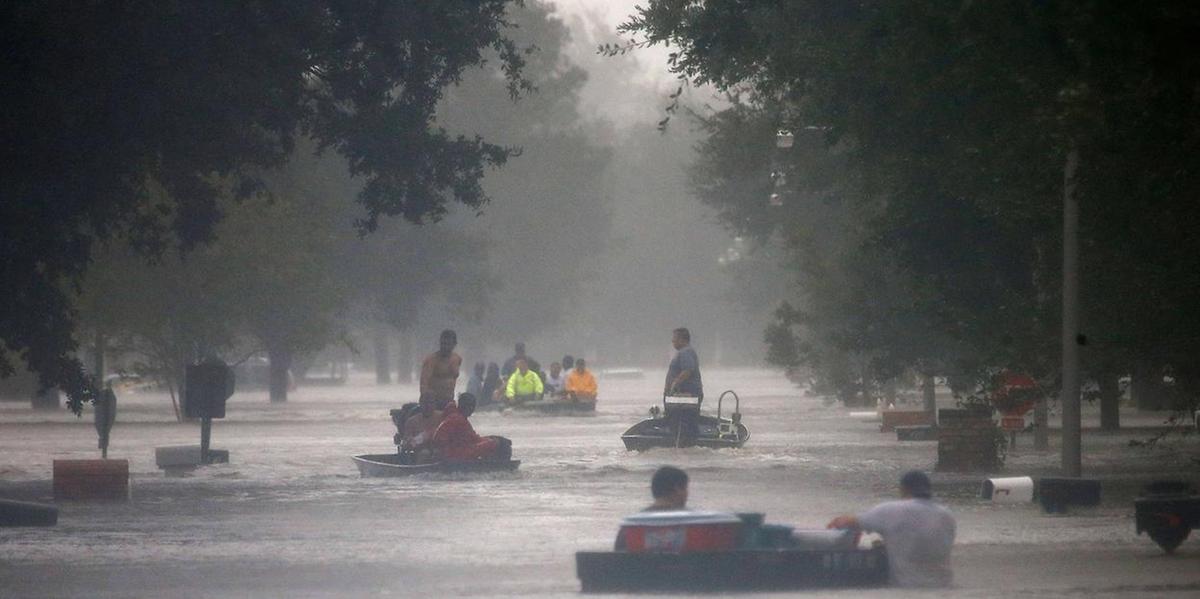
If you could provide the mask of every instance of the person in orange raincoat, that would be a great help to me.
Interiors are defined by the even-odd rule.
[[[592,373],[586,369],[585,360],[581,358],[575,361],[575,366],[566,377],[565,390],[572,400],[593,402],[597,400],[597,383]]]

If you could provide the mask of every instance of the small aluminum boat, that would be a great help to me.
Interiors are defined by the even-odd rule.
[[[515,411],[527,411],[554,414],[595,414],[596,401],[581,401],[564,398],[555,398],[515,403],[508,407]]]

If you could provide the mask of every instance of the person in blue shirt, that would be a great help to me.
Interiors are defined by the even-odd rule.
[[[691,340],[690,333],[687,328],[678,328],[673,331],[672,345],[676,349],[676,353],[669,366],[666,378],[664,394],[670,396],[687,396],[703,398],[703,388],[698,356],[690,344]]]

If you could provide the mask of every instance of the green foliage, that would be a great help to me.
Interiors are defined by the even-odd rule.
[[[243,199],[262,189],[261,169],[281,166],[302,134],[346,159],[352,172],[365,181],[358,199],[367,212],[359,225],[371,231],[385,215],[400,215],[414,223],[440,218],[451,200],[477,208],[487,200],[479,181],[487,167],[502,165],[513,151],[473,137],[451,135],[434,126],[435,111],[444,89],[493,51],[510,95],[530,89],[520,75],[525,60],[521,48],[506,36],[506,0],[420,2],[296,0],[287,2],[8,3],[0,11],[0,34],[7,58],[0,69],[5,85],[4,158],[0,167],[0,244],[4,257],[0,279],[16,291],[0,298],[0,375],[11,373],[14,355],[20,355],[48,383],[64,388],[76,413],[94,391],[71,354],[75,323],[66,289],[78,283],[92,256],[93,244],[123,230],[138,249],[163,253],[175,238],[185,250],[212,238],[226,192]]]
[[[982,385],[997,366],[1025,372],[1052,386],[1057,373],[1061,202],[1064,156],[1073,148],[1083,157],[1078,187],[1083,214],[1085,331],[1092,334],[1083,358],[1094,372],[1129,372],[1135,359],[1166,366],[1194,393],[1200,392],[1200,364],[1191,352],[1200,329],[1192,312],[1200,254],[1194,230],[1200,134],[1195,90],[1200,82],[1200,56],[1195,49],[1200,10],[1185,1],[1140,4],[1046,2],[1003,4],[934,0],[912,3],[850,3],[825,0],[766,2],[656,0],[648,3],[621,29],[644,37],[634,45],[668,43],[677,48],[671,70],[692,84],[710,84],[734,96],[734,107],[704,119],[709,134],[698,168],[698,195],[719,207],[732,230],[781,239],[798,276],[795,302],[804,319],[781,318],[770,333],[783,364],[794,360],[793,347],[807,347],[800,361],[825,368],[830,379],[861,371],[860,385],[869,386],[907,369],[948,374]],[[784,207],[770,207],[766,202],[771,164],[787,173]],[[797,147],[788,155],[771,155],[773,129],[797,131]]]

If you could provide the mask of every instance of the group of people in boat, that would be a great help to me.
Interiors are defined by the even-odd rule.
[[[564,400],[576,402],[595,402],[598,394],[598,386],[584,359],[565,355],[560,362],[551,363],[548,371],[544,371],[539,363],[527,354],[523,343],[516,343],[513,357],[507,359],[502,367],[493,362],[485,366],[483,362],[476,362],[467,384],[466,391],[476,397],[481,407],[510,405],[532,401],[553,400]]]
[[[462,357],[454,351],[457,345],[457,334],[451,329],[440,334],[438,350],[428,355],[422,363],[419,382],[420,394],[418,404],[408,406],[401,419],[401,453],[416,464],[437,459],[455,461],[485,459],[506,460],[511,457],[511,442],[503,437],[480,437],[468,420],[480,404],[513,404],[550,398],[579,402],[596,402],[598,389],[596,380],[582,358],[576,359],[569,355],[551,365],[549,373],[542,372],[538,363],[526,355],[524,343],[516,343],[514,355],[505,362],[503,370],[493,362],[486,370],[482,362],[476,363],[465,393],[454,395],[462,364]]]
[[[914,470],[904,473],[899,482],[899,499],[885,502],[859,514],[837,516],[827,524],[827,528],[869,532],[879,534],[887,550],[889,581],[896,586],[915,588],[944,588],[952,585],[951,554],[957,531],[956,520],[948,509],[933,501],[932,483],[924,472]],[[673,466],[663,466],[654,473],[651,482],[652,503],[642,511],[687,511],[689,478],[686,472]],[[614,548],[617,552],[627,550],[624,535],[619,532]]]

